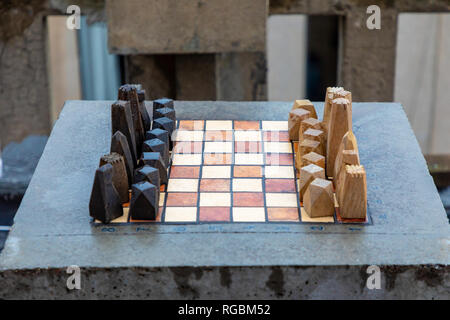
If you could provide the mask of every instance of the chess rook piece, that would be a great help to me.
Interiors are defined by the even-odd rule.
[[[135,166],[132,157],[126,137],[119,131],[116,131],[113,136],[111,142],[110,153],[116,153],[122,156],[124,161],[127,175],[128,179],[128,187],[130,187],[132,183],[132,179]]]
[[[161,108],[169,108],[175,110],[174,107],[174,103],[172,99],[165,98],[161,98],[153,101],[153,119],[156,119],[155,116],[156,109],[157,110]]]
[[[331,103],[333,99],[334,101],[334,94],[337,92],[344,90],[344,88],[342,87],[328,87],[326,91],[325,98],[324,108],[323,121],[323,129],[327,134],[328,130],[328,126],[331,114]]]
[[[298,141],[299,139],[299,135],[300,125],[302,121],[307,119],[310,118],[310,112],[304,109],[293,109],[295,110],[291,110],[289,114],[288,123],[289,137],[291,141]]]
[[[294,104],[291,110],[300,109],[304,109],[310,112],[310,117],[313,118],[317,119],[318,118],[317,115],[314,105],[312,104],[310,100],[304,99],[306,100],[295,100]]]
[[[113,168],[112,180],[113,184],[119,195],[121,202],[125,203],[129,201],[129,194],[128,189],[129,191],[128,177],[126,172],[126,168],[123,157],[117,153],[113,153],[106,155],[102,156],[100,160],[100,167],[106,164],[110,164]]]
[[[335,162],[339,147],[343,137],[347,132],[352,130],[352,126],[351,119],[352,110],[351,105],[347,99],[341,98],[337,98],[332,101],[332,104],[327,138],[326,157],[326,173],[328,177],[334,177],[334,170]]]
[[[300,181],[299,190],[300,200],[302,203],[304,195],[309,185],[314,179],[319,178],[325,179],[325,170],[322,168],[316,165],[312,164],[305,166],[300,169]]]
[[[108,223],[113,220],[123,215],[123,209],[119,195],[112,182],[113,176],[113,167],[109,164],[105,164],[96,170],[89,205],[90,216],[104,223]]]
[[[320,217],[333,216],[335,211],[332,184],[330,181],[320,178],[315,178],[309,185],[305,193],[303,200],[303,206],[307,214],[312,218]]]
[[[336,193],[339,205],[339,210],[341,218],[356,219],[365,219],[367,212],[367,196],[366,173],[364,167],[361,165],[347,165],[341,171],[338,184],[336,189]]]
[[[298,148],[295,159],[295,164],[297,169],[299,170],[303,165],[303,159],[302,161],[303,156],[311,152],[316,152],[314,153],[322,154],[323,153],[323,149],[321,143],[318,141],[306,139],[299,143]]]
[[[161,140],[156,138],[150,140],[146,140],[143,145],[143,152],[159,152],[165,166],[168,167],[169,163],[169,152],[167,144]]]
[[[130,216],[135,220],[155,220],[158,214],[159,208],[159,189],[154,185],[146,181],[135,184],[132,185],[132,193],[129,212]]]
[[[321,128],[321,122],[318,120],[314,118],[309,118],[307,119],[302,121],[300,125],[299,136],[299,142],[303,141],[304,140],[303,133],[309,129],[311,128],[314,129],[320,130]]]
[[[175,121],[172,120],[166,117],[156,119],[153,122],[152,130],[157,129],[165,130],[168,132],[169,136],[169,150],[173,150],[173,144],[172,135],[175,129]]]
[[[148,165],[152,167],[156,168],[159,170],[160,180],[160,185],[164,185],[163,184],[167,185],[168,180],[167,169],[165,165],[159,152],[143,152],[141,160],[144,165]]]
[[[302,165],[305,166],[312,164],[316,165],[324,169],[325,169],[325,157],[315,152],[310,152],[302,157]]]
[[[131,111],[130,103],[126,101],[116,101],[111,108],[112,130],[113,136],[118,130],[126,137],[131,154],[134,166],[136,164],[138,159],[137,154],[136,142],[134,128]]]
[[[129,101],[130,103],[132,114],[133,123],[135,132],[135,136],[138,155],[139,156],[141,151],[140,149],[142,144],[144,140],[144,127],[142,121],[142,116],[140,110],[139,101],[137,93],[136,86],[127,84],[120,87],[119,90],[118,99],[121,100]]]

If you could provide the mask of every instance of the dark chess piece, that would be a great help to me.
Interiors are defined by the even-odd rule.
[[[144,140],[144,127],[142,121],[142,116],[140,110],[138,97],[136,87],[133,85],[126,84],[119,88],[118,99],[120,100],[129,101],[130,103],[132,114],[137,150],[139,155],[141,151],[140,149],[142,144]]]
[[[168,180],[167,169],[165,165],[159,152],[143,152],[141,160],[143,164],[144,165],[148,165],[152,167],[156,168],[159,170],[160,178],[160,185],[164,185],[163,184],[167,185]]]
[[[111,108],[112,132],[113,136],[118,130],[126,137],[130,151],[132,156],[133,164],[136,164],[138,159],[137,152],[135,135],[134,128],[131,111],[130,103],[127,101],[116,101]]]
[[[135,166],[129,146],[126,137],[120,131],[116,131],[113,136],[111,142],[110,152],[119,154],[123,157],[127,174],[128,180],[128,187],[130,187],[132,183],[133,174]]]
[[[162,108],[158,109],[154,112],[155,116],[154,120],[158,119],[159,118],[166,117],[174,121],[175,123],[176,119],[176,113],[174,109],[169,108],[165,107],[166,108]]]
[[[106,164],[110,164],[113,168],[112,182],[115,188],[119,195],[121,202],[125,203],[129,202],[129,191],[128,179],[126,171],[126,167],[125,165],[123,156],[117,153],[113,153],[106,155],[102,156],[100,160],[100,167]]]
[[[167,108],[174,109],[174,103],[172,99],[165,98],[161,98],[153,101],[153,119],[156,119],[155,116],[156,109],[157,110],[161,108]]]
[[[148,140],[144,142],[143,147],[143,152],[159,152],[162,158],[163,162],[166,167],[168,167],[169,163],[169,152],[168,147],[165,142],[164,142],[159,139],[155,138],[155,139]]]
[[[152,129],[159,129],[166,130],[169,134],[169,150],[173,150],[173,143],[172,136],[173,132],[175,129],[175,121],[172,120],[166,117],[162,117],[157,119],[153,121],[153,125]]]
[[[144,132],[150,130],[151,124],[151,120],[149,115],[145,106],[146,91],[144,90],[140,84],[136,84],[134,85],[135,87],[137,92],[139,104],[139,108],[141,115],[142,121],[144,128]]]
[[[134,179],[134,183],[138,183],[140,182],[147,181],[152,184],[156,186],[159,191],[160,189],[160,179],[159,170],[153,167],[146,165],[142,167],[135,170]],[[159,202],[159,193],[158,195],[158,204]]]
[[[166,144],[168,149],[170,148],[169,141],[169,135],[168,131],[161,129],[152,129],[154,130],[147,131],[145,135],[145,140],[158,139],[162,141]]]
[[[132,185],[132,195],[130,205],[129,213],[133,220],[156,220],[157,215],[159,210],[159,189],[154,185],[146,181],[135,184]]]
[[[108,223],[113,220],[123,215],[123,210],[119,195],[112,182],[113,176],[113,167],[109,164],[105,164],[96,170],[93,187],[92,190],[89,205],[90,216],[104,223]]]

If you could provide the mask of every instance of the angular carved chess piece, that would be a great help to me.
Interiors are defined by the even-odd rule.
[[[138,159],[137,154],[136,142],[134,128],[131,111],[130,103],[126,101],[116,101],[111,108],[112,132],[113,136],[118,130],[126,137],[130,150],[134,164],[136,164]]]
[[[117,153],[111,153],[101,157],[100,162],[100,167],[106,164],[110,164],[113,168],[112,181],[115,188],[119,195],[121,202],[125,203],[129,201],[129,194],[128,190],[129,190],[128,178],[124,161],[123,156]]]
[[[94,181],[89,204],[90,216],[104,223],[108,223],[113,220],[123,215],[123,209],[119,195],[112,182],[113,176],[113,168],[110,164],[106,164],[96,170]]]
[[[132,193],[129,212],[130,216],[135,220],[155,220],[158,214],[159,208],[159,189],[154,185],[146,181],[135,184],[132,185]]]
[[[173,144],[172,135],[175,129],[175,121],[165,117],[163,117],[157,119],[153,121],[153,124],[152,129],[158,129],[165,130],[168,132],[169,136],[169,149],[172,150],[173,148]]]
[[[158,109],[154,112],[155,116],[154,120],[159,118],[166,117],[174,121],[176,121],[176,113],[174,109],[169,108],[165,107],[166,108],[160,108]]]
[[[328,127],[330,119],[331,113],[331,106],[332,102],[335,98],[334,96],[336,92],[338,92],[344,90],[344,88],[342,87],[328,87],[326,91],[325,97],[323,121],[323,128],[326,134],[328,131]]]
[[[299,134],[300,126],[302,121],[307,119],[310,118],[310,112],[304,109],[293,109],[295,110],[291,110],[289,114],[288,123],[289,137],[291,141],[298,141],[299,139]]]
[[[151,120],[147,110],[145,106],[146,91],[142,89],[142,85],[135,85],[137,92],[139,104],[139,108],[141,115],[144,131],[146,131],[150,130],[151,126]]]
[[[169,150],[170,146],[169,139],[169,135],[168,131],[161,129],[157,128],[159,129],[154,129],[146,132],[145,139],[145,140],[158,139],[164,142]]]
[[[166,98],[162,98],[153,101],[153,119],[155,119],[155,111],[161,108],[169,108],[174,109],[174,101],[171,99]]]
[[[138,183],[143,181],[147,181],[154,185],[158,187],[159,190],[160,186],[160,179],[159,170],[156,168],[147,165],[144,166],[139,168],[135,170],[134,179],[133,178],[134,183]]]
[[[164,185],[163,184],[167,185],[168,180],[167,169],[165,165],[159,152],[143,152],[141,160],[144,165],[148,165],[152,167],[156,168],[159,170],[160,180],[160,185]]]
[[[140,110],[139,101],[137,92],[136,87],[132,85],[127,84],[119,87],[118,99],[130,102],[131,109],[135,134],[136,143],[138,154],[139,155],[141,151],[140,149],[143,141],[144,141],[144,127],[142,121],[142,116]]]
[[[302,165],[305,166],[306,166],[310,164],[314,164],[324,169],[325,169],[325,157],[315,152],[310,152],[302,157]]]
[[[155,138],[150,140],[146,140],[143,145],[143,152],[159,152],[165,166],[168,167],[169,163],[169,152],[168,147],[165,142],[159,139]]]
[[[358,165],[360,164],[358,148],[357,141],[352,131],[348,131],[343,137],[339,147],[335,162],[334,168],[335,176],[333,180],[333,183],[335,187],[340,176],[340,172],[342,168],[346,165]]]
[[[303,165],[303,156],[311,152],[315,152],[319,154],[323,154],[323,149],[321,143],[317,141],[306,139],[299,144],[297,153],[296,154],[295,164],[297,169],[299,170]]]
[[[361,165],[345,165],[345,168],[342,169],[340,175],[336,189],[336,193],[339,205],[340,216],[344,218],[355,219],[365,219],[367,212],[367,196],[366,173],[364,167]]]
[[[324,151],[325,145],[325,136],[324,131],[316,129],[310,128],[303,133],[303,138],[306,140],[310,140],[317,141],[321,143],[322,152],[319,154],[325,154],[325,149]]]
[[[300,169],[300,182],[299,189],[300,201],[303,201],[303,198],[307,188],[312,181],[316,178],[320,178],[325,179],[325,170],[322,168],[316,165],[312,164],[305,166]]]
[[[129,146],[126,138],[121,131],[116,131],[112,137],[111,143],[110,152],[119,154],[123,157],[127,174],[128,180],[128,187],[130,187],[132,183],[132,179],[135,166]]]
[[[304,109],[310,112],[311,119],[312,118],[318,119],[317,114],[314,105],[312,104],[310,100],[304,99],[306,100],[295,100],[294,104],[291,110],[300,109]]]
[[[303,133],[309,129],[311,128],[314,129],[320,130],[321,128],[321,122],[318,120],[314,118],[309,118],[307,119],[302,121],[300,125],[299,136],[299,142],[303,141],[304,139]]]
[[[312,182],[310,183],[305,193],[303,200],[303,205],[306,212],[311,218],[330,216],[333,216],[335,211],[332,184],[330,181],[321,178],[317,178]]]

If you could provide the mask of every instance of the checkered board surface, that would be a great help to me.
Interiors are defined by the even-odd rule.
[[[110,223],[114,224],[133,223],[191,224],[218,223],[367,223],[359,219],[347,220],[340,218],[337,202],[334,217],[309,218],[299,201],[297,172],[294,165],[297,142],[290,142],[287,121],[258,121],[180,120],[177,124],[167,186],[161,186],[160,207],[156,221],[137,221],[129,217],[128,203],[124,205],[124,215]]]

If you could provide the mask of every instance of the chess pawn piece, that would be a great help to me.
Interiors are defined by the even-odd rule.
[[[112,105],[111,109],[112,131],[113,136],[118,130],[126,137],[130,151],[132,156],[133,164],[136,164],[138,159],[137,154],[136,142],[134,128],[131,111],[130,103],[126,101],[117,101]]]
[[[132,183],[132,179],[135,166],[129,146],[126,138],[121,131],[116,131],[113,136],[111,142],[110,152],[119,154],[123,157],[125,165],[128,181],[128,187],[130,187]]]
[[[159,170],[160,180],[160,185],[164,185],[163,184],[167,185],[168,180],[167,169],[163,162],[162,158],[159,152],[143,152],[141,160],[144,165],[148,165],[155,168]]]
[[[336,190],[336,194],[338,199],[340,216],[343,218],[354,219],[366,219],[367,209],[367,196],[366,173],[364,167],[361,165],[345,165],[341,172]]]
[[[159,189],[154,185],[146,181],[135,184],[132,185],[132,193],[129,212],[130,216],[135,220],[155,220],[158,214],[159,208]]]
[[[307,139],[305,139],[298,145],[298,149],[296,155],[295,164],[297,169],[299,170],[303,165],[303,156],[311,152],[316,152],[314,153],[322,154],[323,153],[323,149],[321,143],[318,141],[311,140]]]
[[[310,112],[304,109],[293,109],[295,110],[291,110],[289,114],[288,123],[289,137],[291,141],[298,141],[299,139],[299,135],[300,125],[302,121],[307,119],[310,118]]]
[[[333,194],[332,185],[331,181],[319,178],[315,178],[313,182],[310,183],[305,193],[303,200],[303,206],[307,214],[312,218],[331,216],[333,216],[335,211]]]
[[[331,110],[329,127],[328,131],[326,153],[326,175],[333,178],[335,174],[334,170],[335,162],[339,147],[343,137],[347,132],[352,130],[351,116],[352,112],[352,108],[350,103],[347,99],[341,98],[337,98],[332,101],[332,105]]]
[[[310,117],[313,118],[318,119],[316,111],[314,106],[311,102],[311,101],[306,99],[304,100],[296,100],[295,99],[294,104],[291,110],[299,109],[303,109],[306,110],[310,112]]]
[[[176,113],[174,109],[169,108],[165,107],[166,108],[160,108],[158,109],[154,112],[155,116],[154,120],[158,119],[159,118],[166,117],[174,121],[175,123],[176,119]]]
[[[118,99],[120,100],[129,101],[130,103],[135,134],[136,143],[138,154],[139,156],[141,151],[140,149],[142,144],[144,140],[144,127],[142,121],[142,116],[140,110],[138,95],[135,86],[126,84],[119,88]]]
[[[169,163],[169,152],[168,147],[165,142],[161,141],[160,139],[154,138],[155,139],[148,140],[144,142],[143,147],[143,152],[159,152],[165,166],[168,167]]]
[[[161,108],[169,108],[175,110],[174,107],[174,103],[172,99],[165,98],[161,98],[153,101],[153,119],[156,119],[155,114],[156,110],[160,109]]]
[[[311,140],[320,142],[322,150],[323,151],[319,154],[325,154],[325,152],[324,148],[325,144],[324,131],[316,129],[310,128],[303,133],[303,138],[306,140]]]
[[[100,167],[106,164],[110,164],[113,168],[112,179],[113,184],[120,197],[121,203],[127,203],[129,200],[129,191],[128,178],[124,161],[123,157],[117,153],[113,153],[102,156],[100,160]]]
[[[105,164],[96,170],[95,176],[90,199],[89,206],[90,216],[104,223],[108,223],[113,220],[123,215],[123,210],[120,198],[112,182],[113,176],[113,167],[109,164]]]
[[[300,125],[299,136],[299,142],[303,141],[304,140],[304,136],[303,133],[309,129],[314,129],[321,130],[321,122],[318,120],[314,118],[309,118],[307,119],[302,121]]]
[[[304,197],[304,195],[309,185],[314,179],[319,178],[325,179],[325,170],[322,168],[316,165],[312,164],[305,166],[300,169],[300,183],[299,188],[300,202],[302,202]]]
[[[325,169],[325,157],[315,152],[310,152],[302,157],[302,165],[305,166],[312,164],[316,165],[324,169]]]
[[[169,139],[169,135],[168,131],[161,129],[157,128],[159,129],[154,129],[146,132],[145,139],[145,140],[158,139],[162,141],[166,144],[168,151],[170,147]]]
[[[172,135],[175,129],[175,121],[172,120],[166,117],[162,117],[157,119],[153,121],[153,124],[152,129],[158,129],[165,130],[168,132],[169,136],[169,150],[173,150],[173,142]]]
[[[135,170],[133,182],[136,183],[147,181],[154,185],[158,187],[159,190],[160,186],[160,179],[159,170],[156,168],[147,165],[144,166],[139,168]]]

